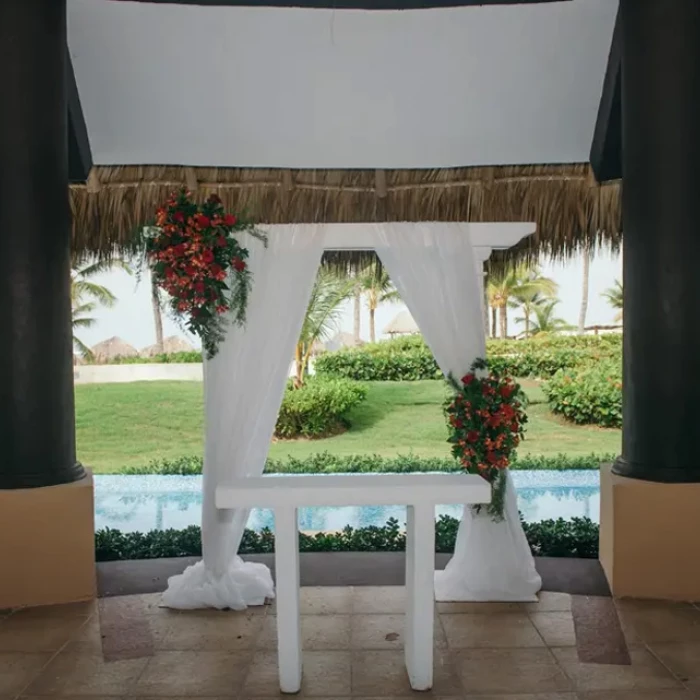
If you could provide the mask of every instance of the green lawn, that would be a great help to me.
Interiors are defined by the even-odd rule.
[[[125,466],[143,466],[153,459],[171,458],[201,453],[203,441],[203,405],[202,384],[195,382],[140,382],[124,384],[80,385],[75,388],[78,455],[81,461],[98,472],[114,472]],[[314,452],[328,451],[342,455],[372,453],[387,456],[411,453],[427,457],[449,455],[442,405],[446,389],[439,380],[404,383],[384,382],[370,383],[368,398],[349,415],[353,429],[342,435],[318,441],[275,442],[271,447],[270,456],[276,458],[292,456],[300,459]],[[527,438],[519,450],[519,454],[555,455],[559,453],[577,455],[620,452],[620,431],[570,425],[551,415],[547,409],[541,390],[534,382],[523,381],[531,402]]]

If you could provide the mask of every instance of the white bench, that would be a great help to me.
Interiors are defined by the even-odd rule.
[[[302,670],[301,629],[299,598],[300,581],[297,508],[302,507],[329,506],[406,505],[407,509],[405,644],[405,661],[411,687],[419,691],[430,690],[433,682],[434,570],[435,505],[489,503],[491,496],[490,485],[479,476],[456,473],[415,473],[402,474],[274,475],[233,480],[216,489],[216,508],[221,509],[264,507],[274,509],[278,648],[280,686],[282,693],[297,693],[301,690]]]

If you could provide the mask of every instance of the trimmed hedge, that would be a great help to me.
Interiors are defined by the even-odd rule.
[[[275,437],[288,439],[297,437],[320,438],[341,432],[348,427],[345,415],[349,410],[364,400],[367,394],[367,387],[357,382],[347,379],[322,379],[310,378],[300,388],[294,389],[290,381],[285,392],[277,420],[275,431]]]
[[[149,357],[143,357],[139,356],[133,357],[128,357],[118,356],[110,359],[109,362],[92,362],[88,361],[88,364],[169,364],[180,363],[193,364],[202,362],[202,355],[201,351],[193,350],[195,351],[189,351],[174,353],[167,353],[159,354]]]
[[[195,556],[201,556],[201,529],[197,526],[191,526],[183,530],[154,530],[147,533],[125,533],[111,528],[95,532],[95,555],[98,562],[107,561]],[[532,552],[535,556],[597,558],[599,529],[597,524],[586,518],[573,518],[569,520],[548,520],[536,523],[522,523]],[[319,533],[313,536],[300,533],[299,544],[301,552],[392,552],[405,550],[405,534],[396,519],[390,519],[385,526],[354,529],[349,526],[339,533]],[[240,554],[274,553],[274,534],[267,528],[259,532],[246,529],[239,550]],[[459,523],[458,519],[443,515],[436,521],[435,551],[439,553],[453,553]]]
[[[303,459],[289,458],[285,460],[268,459],[265,469],[265,473],[292,473],[296,474],[311,473],[394,473],[459,471],[459,467],[455,460],[448,458],[419,458],[411,455],[388,458],[377,455],[339,456],[327,452],[315,454]],[[615,455],[593,454],[582,457],[571,457],[561,454],[555,457],[525,456],[517,459],[510,468],[516,470],[549,470],[553,471],[574,470],[597,470],[601,463],[614,461]],[[140,475],[201,475],[203,460],[201,456],[186,456],[172,460],[156,460],[143,467],[129,467],[121,469],[119,474]]]
[[[609,428],[619,428],[622,424],[622,368],[620,362],[608,360],[589,367],[557,372],[549,381],[543,384],[542,388],[547,397],[550,410],[578,424],[593,424]]]
[[[621,336],[611,334],[602,336],[555,336],[517,341],[488,340],[487,345],[487,357],[492,368],[516,377],[529,377],[550,378],[559,370],[566,370],[611,359],[621,361]],[[432,354],[420,335],[401,338],[323,354],[316,359],[314,367],[317,376],[346,378],[364,381],[403,381],[439,379],[442,375]]]

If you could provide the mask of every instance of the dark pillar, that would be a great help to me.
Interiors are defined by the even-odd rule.
[[[66,0],[0,0],[0,65],[2,69],[2,97],[0,101],[0,489],[39,487],[71,482],[84,476],[84,469],[76,462],[73,387],[70,279],[70,213],[68,197],[67,138],[67,113],[65,89]]]
[[[624,282],[624,345],[623,452],[614,469],[617,474],[657,482],[700,482],[700,300],[700,2],[696,0],[620,0],[623,41],[622,69]]]

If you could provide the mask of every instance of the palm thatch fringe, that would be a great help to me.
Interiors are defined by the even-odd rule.
[[[526,241],[518,252],[525,255],[544,254],[559,258],[571,255],[587,241],[618,247],[621,239],[620,184],[597,185],[588,164],[486,167],[416,170],[306,170],[140,166],[94,167],[87,185],[72,185],[73,239],[76,250],[107,256],[131,250],[140,227],[152,221],[156,210],[174,189],[187,185],[199,200],[217,192],[227,209],[246,213],[260,224],[289,223],[403,221],[536,221],[539,232]],[[353,255],[328,255],[335,264],[353,264]]]

